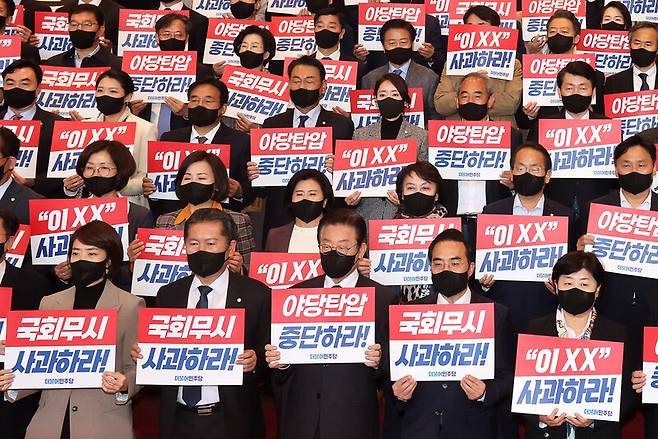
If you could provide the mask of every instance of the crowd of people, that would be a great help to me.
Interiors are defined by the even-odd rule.
[[[658,279],[608,272],[594,254],[584,251],[596,239],[587,233],[590,204],[594,203],[643,211],[658,211],[658,195],[655,191],[657,127],[628,137],[613,148],[614,178],[552,178],[552,155],[539,142],[539,120],[603,120],[606,95],[657,90],[658,23],[633,20],[623,2],[586,1],[585,23],[567,10],[555,9],[543,34],[525,42],[520,36],[512,80],[493,78],[478,70],[463,76],[447,75],[447,38],[435,16],[425,16],[424,42],[414,50],[418,26],[396,17],[383,24],[379,34],[381,51],[368,50],[358,39],[357,7],[338,0],[308,0],[301,14],[313,16],[317,50],[288,62],[274,61],[278,43],[267,26],[247,25],[232,42],[242,68],[288,77],[290,107],[258,125],[242,115],[227,117],[230,92],[223,77],[227,63],[202,64],[209,19],[193,8],[200,2],[139,0],[0,0],[0,29],[21,37],[21,57],[2,70],[0,120],[40,121],[35,178],[26,178],[16,168],[22,143],[13,131],[0,125],[0,287],[12,287],[11,310],[51,310],[118,309],[115,371],[104,372],[98,388],[13,390],[14,374],[7,363],[0,373],[0,436],[4,438],[134,438],[137,424],[154,421],[133,416],[133,398],[148,392],[159,400],[159,434],[161,438],[207,437],[253,439],[276,433],[281,439],[532,438],[622,438],[622,425],[638,413],[644,414],[644,438],[658,438],[658,410],[640,399],[648,378],[642,371],[643,329],[658,324]],[[271,344],[270,287],[248,276],[252,252],[318,253],[323,273],[292,288],[374,287],[376,297],[375,342],[364,351],[362,364],[282,364],[278,346]],[[567,415],[560,407],[544,415],[516,415],[511,410],[517,337],[520,333],[624,343],[621,422],[593,421],[584,414]],[[136,384],[136,362],[142,356],[137,337],[138,313],[142,307],[177,308],[245,308],[245,349],[236,362],[245,370],[242,386],[162,386],[146,389]],[[483,380],[468,374],[459,381],[417,381],[410,375],[392,382],[389,369],[389,306],[399,304],[475,304],[495,303],[495,378]],[[257,128],[331,128],[332,140],[416,140],[418,161],[403,168],[386,197],[366,197],[359,190],[340,198],[332,190],[333,154],[326,155],[323,169],[301,169],[283,187],[255,185],[262,171],[251,156],[250,133]],[[493,274],[475,278],[476,225],[480,214],[568,217],[570,250],[556,261],[548,282],[497,280]],[[128,198],[128,245],[126,249],[114,227],[98,220],[81,226],[71,235],[66,261],[53,266],[34,263],[29,250],[20,269],[5,260],[21,225],[30,225],[30,199]],[[196,79],[188,88],[186,102],[168,96],[162,105],[135,99],[136,85],[117,54],[120,9],[170,10],[155,22],[153,31],[161,51],[197,51]],[[427,123],[435,121],[507,121],[512,124],[510,160],[499,180],[446,180],[430,160]],[[368,221],[431,219],[458,217],[462,232],[450,228],[435,236],[427,249],[431,284],[384,286],[370,279]],[[628,32],[631,67],[607,76],[585,61],[571,61],[556,75],[560,106],[550,107],[523,101],[523,54],[573,54],[585,28]],[[183,231],[190,275],[160,288],[155,298],[131,294],[134,264],[147,245],[137,237],[140,227]],[[135,122],[135,141],[131,150],[117,140],[96,140],[83,149],[71,177],[51,178],[47,173],[55,122],[66,121]],[[106,67],[95,83],[96,117],[86,118],[74,111],[66,119],[37,105],[43,79],[42,65],[73,68]],[[328,87],[324,60],[357,62],[357,89],[371,90],[379,112],[379,121],[357,129],[344,108],[325,108],[320,102]],[[230,162],[227,167],[215,153],[197,149],[182,159],[174,181],[176,200],[152,199],[157,187],[147,171],[147,144],[156,141],[230,145]],[[37,11],[66,11],[72,49],[42,60],[34,19]],[[230,18],[267,23],[273,15],[264,0],[230,0]],[[500,14],[476,0],[463,16],[464,25],[502,26]],[[412,104],[411,88],[421,88],[425,125],[419,127],[404,116]],[[264,420],[262,399],[274,398],[276,425]],[[9,25],[18,4],[24,7],[24,25]]]

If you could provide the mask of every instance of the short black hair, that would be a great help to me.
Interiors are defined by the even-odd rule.
[[[515,163],[516,157],[519,151],[523,149],[530,149],[541,153],[544,159],[544,163],[545,171],[547,172],[552,170],[552,160],[550,155],[546,149],[541,144],[528,141],[524,143],[520,146],[512,151],[510,158],[510,165],[512,169]]]
[[[43,72],[40,66],[32,61],[27,59],[18,59],[6,67],[2,73],[3,81],[7,75],[13,73],[19,69],[28,68],[33,70],[35,74],[37,85],[41,84],[43,76]]]
[[[94,15],[99,27],[105,25],[105,18],[102,10],[98,7],[92,4],[77,4],[71,8],[68,15],[69,21],[73,15],[84,13],[91,13]]]
[[[343,13],[337,8],[333,6],[329,6],[321,9],[314,15],[314,24],[316,24],[320,16],[326,16],[328,15],[335,16],[338,18],[341,29],[345,28],[345,17]]]
[[[483,5],[476,5],[470,7],[465,13],[463,17],[463,22],[466,23],[471,15],[474,15],[482,20],[486,21],[492,25],[497,27],[500,26],[501,20],[500,15],[493,9],[487,6]]]
[[[402,29],[407,31],[410,35],[412,42],[415,41],[417,33],[413,25],[406,21],[402,19],[390,19],[383,24],[380,30],[380,40],[383,44],[386,32],[392,29]]]
[[[598,259],[593,253],[581,251],[573,251],[568,253],[567,253],[558,259],[553,267],[551,279],[556,282],[561,275],[569,275],[584,269],[591,273],[593,277],[599,286],[603,285],[605,277],[605,271],[602,265]]]
[[[14,16],[15,10],[15,5],[14,0],[0,0],[5,6],[6,11],[7,9],[7,18],[9,19]]]
[[[411,99],[408,86],[405,80],[400,76],[394,73],[385,73],[377,80],[374,86],[374,96],[376,97],[378,91],[381,85],[386,81],[391,82],[395,87],[399,93],[403,100],[407,105],[411,105]]]
[[[13,131],[6,127],[2,126],[0,129],[0,153],[2,156],[0,158],[11,157],[17,158],[20,148],[20,140]]]
[[[292,76],[292,72],[295,67],[302,65],[314,67],[319,71],[321,81],[324,81],[326,77],[326,72],[325,68],[321,62],[317,59],[308,55],[305,55],[301,57],[294,60],[288,65],[287,74],[289,78]]]
[[[632,39],[632,35],[636,32],[642,29],[653,29],[657,34],[657,45],[658,43],[658,24],[657,24],[653,22],[641,21],[643,22],[638,22],[636,23],[630,28],[629,33],[629,40]]]
[[[185,222],[184,225],[184,239],[187,240],[190,227],[195,224],[212,222],[216,222],[222,224],[222,234],[229,242],[238,239],[237,226],[229,213],[213,208],[204,208],[195,210]]]
[[[177,13],[170,13],[160,17],[156,22],[154,28],[156,34],[162,29],[171,25],[174,21],[179,21],[183,22],[185,28],[186,36],[189,36],[192,30],[192,24],[191,20],[187,16]]]
[[[14,236],[17,232],[19,228],[20,224],[18,219],[14,211],[8,208],[0,207],[0,220],[2,220],[2,225],[4,232],[8,238]],[[7,249],[5,247],[5,252]]]
[[[112,68],[107,70],[100,74],[97,80],[96,85],[97,89],[102,79],[108,78],[113,79],[119,82],[124,91],[126,95],[133,93],[135,90],[134,83],[130,75],[124,71],[116,68]]]
[[[595,88],[597,79],[595,69],[589,64],[583,61],[572,61],[565,65],[564,69],[561,69],[557,76],[557,85],[560,89],[564,81],[565,74],[570,74],[586,78],[590,82],[592,87]]]
[[[208,77],[201,79],[194,82],[189,86],[187,94],[188,100],[194,89],[200,86],[205,85],[211,85],[219,91],[220,101],[220,107],[228,103],[229,95],[228,89],[225,83],[219,80],[212,77]]]
[[[619,160],[621,156],[625,154],[629,149],[633,147],[638,146],[646,150],[646,152],[651,156],[652,163],[656,164],[656,148],[653,143],[649,142],[639,135],[634,135],[622,141],[622,142],[615,147],[613,156],[615,164]]]
[[[366,242],[367,234],[367,229],[366,222],[362,216],[353,210],[345,208],[337,208],[329,211],[323,216],[318,225],[317,236],[318,244],[320,241],[321,232],[324,227],[331,225],[344,225],[352,227],[356,233],[357,244],[361,244]]]
[[[273,59],[276,53],[276,42],[274,36],[268,29],[255,25],[250,25],[243,29],[236,37],[233,42],[234,53],[238,55],[241,46],[246,36],[253,34],[259,35],[262,39],[264,51],[269,52],[269,57],[264,60],[264,64],[266,64]]]
[[[69,242],[68,255],[68,262],[70,260],[74,242],[78,241],[83,244],[96,247],[103,250],[107,253],[107,259],[109,263],[108,269],[107,278],[112,278],[118,273],[123,263],[123,248],[120,236],[114,227],[102,221],[94,220],[78,228],[72,235]]]
[[[128,183],[129,179],[133,176],[136,171],[136,163],[133,156],[127,147],[123,143],[112,140],[99,140],[93,142],[86,146],[79,156],[76,165],[76,173],[82,178],[84,170],[91,155],[103,151],[107,151],[111,158],[117,168],[117,174],[115,178],[116,190],[122,190]]]
[[[428,249],[428,258],[431,263],[433,250],[435,246],[443,242],[457,242],[463,244],[465,250],[466,258],[468,263],[472,262],[472,256],[470,247],[467,241],[462,232],[456,229],[450,228],[438,234],[431,243]]]
[[[625,28],[628,29],[632,26],[632,18],[630,13],[627,7],[623,3],[619,1],[613,0],[608,3],[602,8],[601,13],[601,22],[608,8],[614,8],[620,11],[624,19]]]
[[[399,200],[402,200],[404,188],[404,179],[412,174],[415,174],[426,181],[435,183],[437,190],[437,194],[439,194],[442,181],[442,178],[437,168],[427,161],[418,161],[403,168],[398,174],[396,181],[396,191]]]
[[[562,18],[571,21],[575,31],[575,35],[579,35],[581,32],[581,26],[580,22],[576,16],[571,11],[565,10],[557,10],[549,19],[546,25],[546,31],[550,26],[550,24],[553,20]]]
[[[284,200],[287,205],[292,205],[292,197],[296,187],[299,182],[307,180],[314,180],[320,187],[324,198],[327,202],[324,211],[330,210],[334,202],[334,196],[331,182],[328,179],[323,173],[315,169],[302,169],[294,174],[288,182],[286,186]]]
[[[214,191],[211,199],[217,202],[222,202],[227,198],[229,184],[228,181],[228,174],[225,166],[219,157],[209,152],[202,150],[198,150],[189,154],[183,161],[178,171],[175,181],[175,187],[179,187],[188,168],[194,163],[204,161],[208,163],[212,170],[214,178]]]

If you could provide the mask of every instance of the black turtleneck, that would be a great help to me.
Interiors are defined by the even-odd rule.
[[[381,140],[392,140],[398,138],[399,131],[404,117],[403,115],[396,120],[390,121],[384,118],[381,119]]]
[[[80,287],[76,287],[73,309],[95,309],[105,287],[106,281],[105,279],[101,282],[92,286]]]

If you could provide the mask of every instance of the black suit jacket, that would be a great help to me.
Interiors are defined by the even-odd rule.
[[[81,67],[109,67],[117,69],[121,69],[122,59],[113,54],[107,49],[101,46],[100,47],[99,51],[91,57],[87,57],[82,60]],[[67,67],[75,67],[75,63],[74,59],[75,53],[75,48],[72,48],[62,53],[55,55],[44,62],[45,65]]]
[[[397,303],[396,295],[388,288],[360,275],[356,287],[374,287],[376,295],[375,340],[382,345],[383,355],[378,370],[359,364],[293,365],[286,369],[275,369],[273,376],[273,386],[280,406],[279,437],[287,439],[374,439],[378,437],[378,410],[377,389],[379,380],[387,368],[388,324],[388,306]],[[324,276],[320,276],[296,285],[292,288],[324,288]]]
[[[0,207],[7,208],[13,211],[21,224],[29,224],[29,199],[40,199],[44,197],[27,187],[19,184],[12,180],[4,194],[0,200]]]
[[[633,67],[631,66],[630,68],[617,73],[608,77],[606,81],[604,91],[605,95],[631,92],[635,91],[634,86]],[[654,84],[648,84],[653,89],[658,89],[658,76],[657,74]]]
[[[189,11],[191,24],[192,24],[192,31],[189,36],[189,49],[197,51],[198,55],[198,62],[202,62],[205,51],[205,42],[207,37],[209,22],[208,18],[201,14],[185,6],[182,9]]]
[[[286,208],[284,200],[285,187],[272,187],[263,189],[258,192],[259,196],[267,197],[267,203],[265,211],[264,224],[263,239],[264,241],[270,228],[278,227],[293,221],[293,216]],[[350,119],[333,112],[321,108],[316,127],[321,127],[330,126],[332,129],[332,137],[334,144],[336,140],[351,140],[354,132],[354,124]],[[289,109],[284,112],[266,119],[263,124],[263,128],[289,128],[294,127],[293,121],[294,113],[294,109]]]
[[[99,7],[104,16],[105,22],[105,38],[109,39],[112,43],[113,52],[117,54],[118,40],[119,14],[119,10],[123,8],[121,5],[111,0],[101,0]],[[58,9],[57,12],[70,12],[71,9],[78,4],[78,0],[64,0],[64,5]]]
[[[411,399],[406,403],[396,399],[399,415],[401,439],[434,438],[492,439],[496,437],[497,425],[496,416],[498,405],[512,393],[515,351],[513,330],[508,309],[502,305],[494,302],[495,326],[495,379],[486,381],[486,394],[483,402],[469,400],[457,381],[433,382],[418,382]],[[428,296],[412,302],[410,304],[437,304],[437,293],[434,292]],[[493,303],[490,299],[472,291],[471,303]]]
[[[624,327],[607,319],[598,314],[592,330],[591,339],[596,340],[620,342],[624,343],[623,367],[621,387],[621,411],[620,418],[622,422],[630,415],[639,400],[631,387],[631,374],[633,370],[632,355],[628,341],[627,333]],[[596,420],[593,428],[575,428],[577,439],[617,439],[621,437],[620,423]],[[566,423],[558,427],[547,427],[543,429],[539,428],[538,416],[526,415],[526,439],[540,439],[549,438],[562,439],[566,437]],[[545,316],[534,320],[530,322],[528,334],[541,335],[557,337],[557,333],[555,311]]]
[[[270,289],[256,280],[230,272],[227,295],[226,308],[245,308],[245,339],[244,348],[254,350],[258,356],[255,372],[245,373],[242,386],[218,386],[221,404],[221,413],[224,417],[225,432],[213,432],[219,437],[242,439],[255,439],[262,434],[264,425],[257,386],[257,380],[260,374],[267,369],[264,353],[264,347],[270,340]],[[160,288],[156,298],[156,308],[187,308],[189,290],[194,276],[189,276]],[[175,416],[178,390],[178,386],[163,386],[161,390],[160,407],[160,438],[170,438]]]
[[[24,25],[34,32],[35,26],[35,11],[46,12],[51,12],[51,8],[45,4],[38,1],[32,0],[24,0],[20,3],[24,6]]]
[[[21,42],[21,58],[30,60],[36,64],[41,64],[41,59],[38,48],[23,42]]]

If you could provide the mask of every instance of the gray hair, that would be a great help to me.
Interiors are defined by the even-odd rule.
[[[455,92],[459,93],[460,88],[465,81],[471,78],[475,78],[480,79],[485,82],[485,86],[490,96],[494,94],[493,86],[492,85],[491,80],[488,75],[478,72],[472,72],[463,77],[455,86]]]

